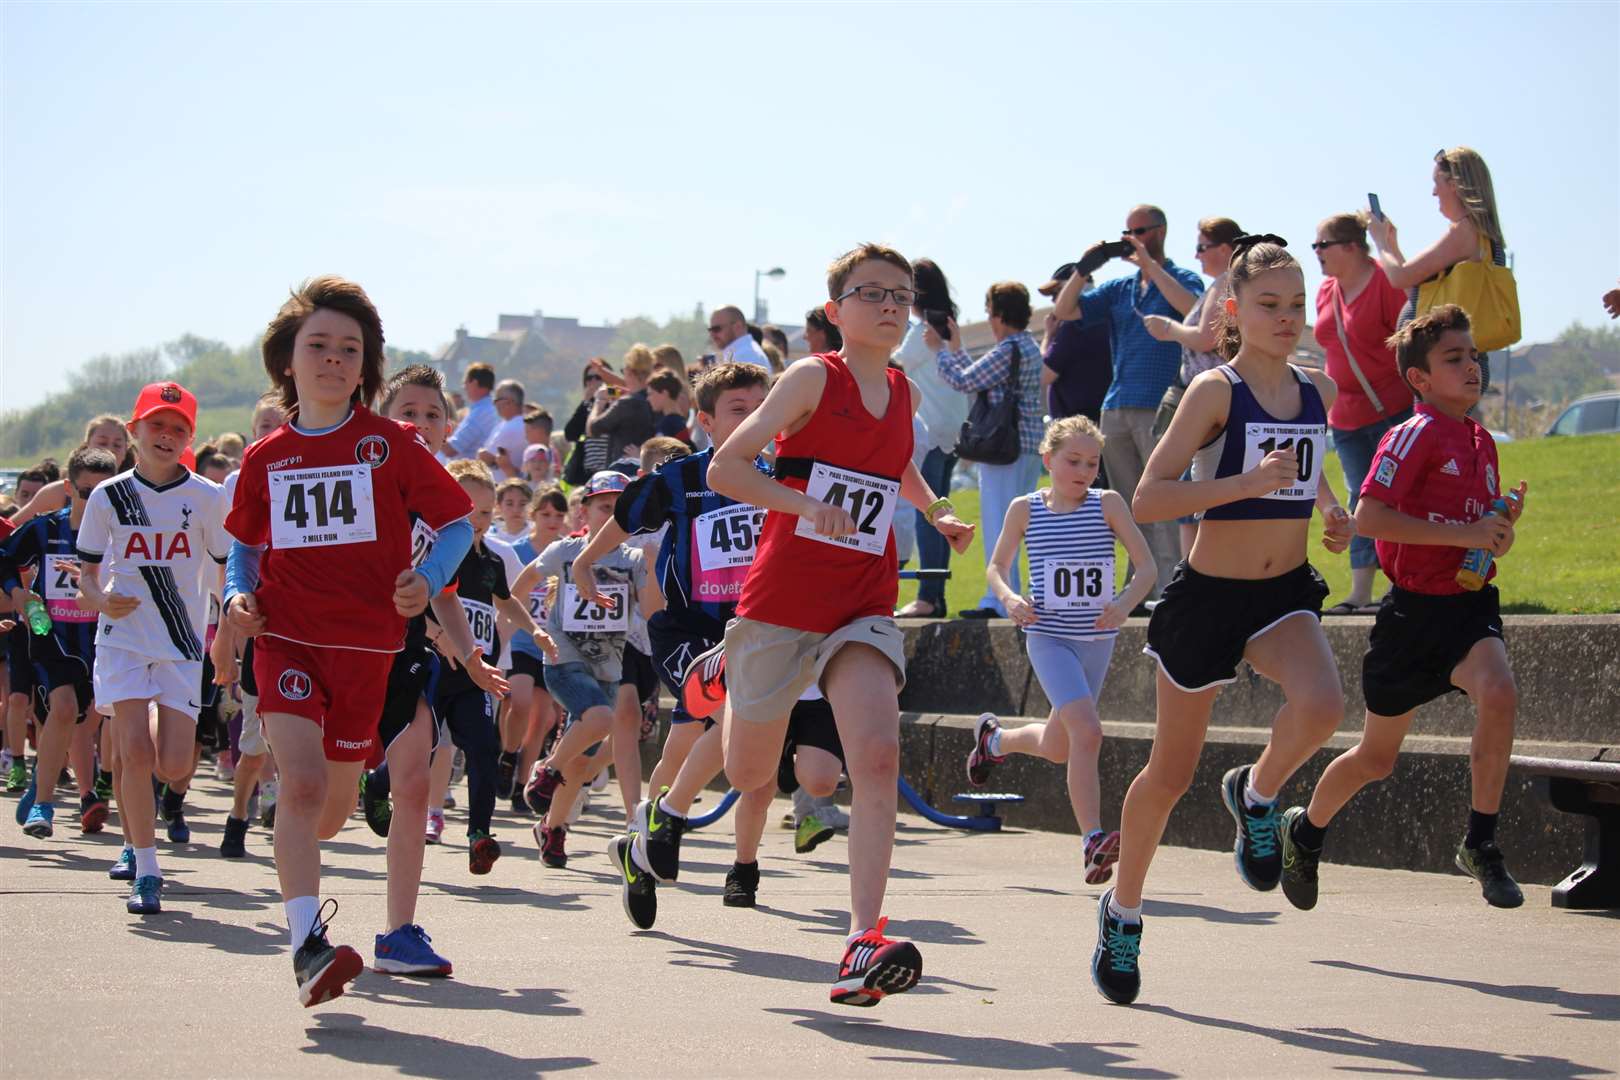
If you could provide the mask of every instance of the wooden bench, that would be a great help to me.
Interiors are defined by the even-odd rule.
[[[1572,909],[1620,908],[1620,761],[1582,761],[1513,755],[1510,766],[1535,778],[1539,787],[1544,785],[1551,805],[1561,812],[1585,815],[1584,862],[1553,889],[1552,904],[1556,907]]]

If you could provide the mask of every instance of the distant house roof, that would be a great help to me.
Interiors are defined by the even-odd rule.
[[[458,376],[470,363],[481,362],[491,364],[497,371],[518,361],[529,362],[551,357],[574,362],[605,353],[618,333],[615,327],[583,326],[577,318],[548,317],[537,311],[533,315],[498,314],[496,329],[487,336],[473,336],[463,327],[458,329],[454,340],[440,350],[434,359],[441,370],[451,376]]]

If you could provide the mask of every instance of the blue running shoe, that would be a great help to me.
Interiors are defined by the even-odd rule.
[[[35,838],[49,838],[53,833],[54,805],[49,803],[37,803],[32,806],[23,827],[24,833]]]
[[[126,844],[121,850],[118,859],[108,870],[109,879],[123,881],[133,881],[136,876],[135,861],[132,847]]]
[[[37,782],[31,779],[26,789],[21,796],[15,811],[15,821],[20,826],[24,826],[36,801],[37,793]]]
[[[1237,825],[1234,853],[1237,870],[1244,883],[1258,891],[1270,891],[1278,885],[1282,874],[1282,855],[1279,836],[1279,820],[1275,804],[1264,806],[1247,806],[1244,793],[1252,766],[1246,765],[1229,770],[1224,776],[1221,787],[1222,800]]]
[[[169,821],[167,827],[167,836],[170,842],[178,844],[186,844],[190,842],[191,836],[191,831],[182,813],[173,816]]]
[[[135,880],[126,904],[127,912],[134,914],[154,914],[161,913],[160,895],[162,884],[162,878],[149,875]]]
[[[374,969],[381,973],[426,976],[449,976],[452,972],[452,963],[432,950],[430,937],[419,925],[408,924],[383,935],[376,935]]]

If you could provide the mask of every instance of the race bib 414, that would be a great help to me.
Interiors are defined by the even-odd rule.
[[[278,471],[268,474],[273,546],[285,549],[370,542],[377,539],[371,468],[363,464]]]

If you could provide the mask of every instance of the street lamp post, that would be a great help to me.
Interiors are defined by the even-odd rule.
[[[753,321],[757,325],[765,321],[761,306],[760,291],[760,279],[766,277],[776,279],[784,277],[786,272],[782,267],[776,267],[769,270],[762,271],[757,269],[754,273],[754,288]]]

